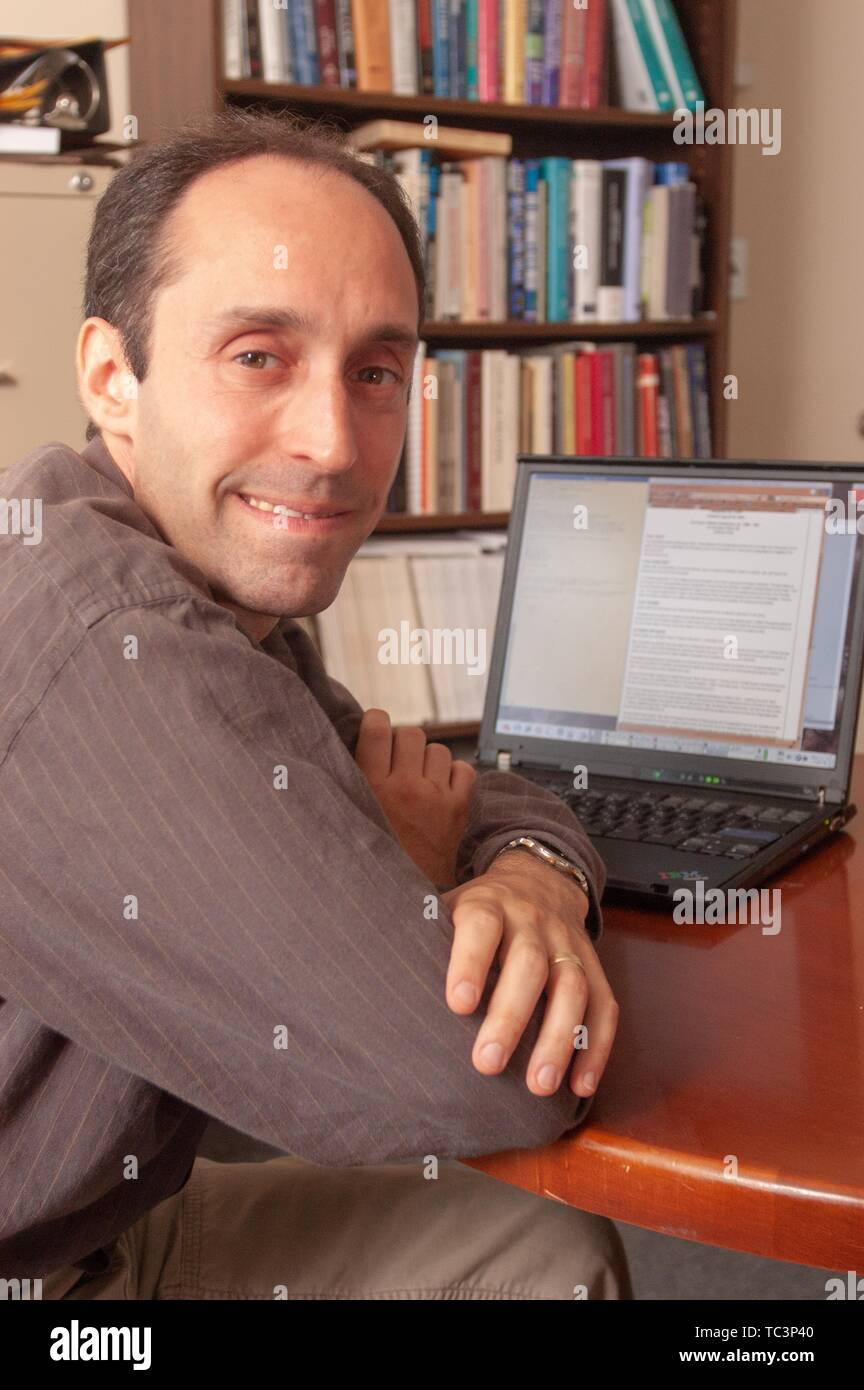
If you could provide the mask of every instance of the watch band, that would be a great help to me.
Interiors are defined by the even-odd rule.
[[[590,901],[591,896],[590,887],[586,876],[581,869],[564,856],[532,837],[522,836],[511,841],[502,848],[495,857],[514,849],[526,849],[547,864],[575,880]]]

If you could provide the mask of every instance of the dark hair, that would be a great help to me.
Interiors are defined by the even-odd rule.
[[[397,227],[412,266],[418,293],[418,328],[424,312],[426,288],[422,243],[410,202],[398,179],[390,172],[360,158],[346,145],[344,132],[326,122],[283,114],[233,108],[184,126],[159,143],[144,147],[114,176],[98,204],[88,244],[83,315],[101,317],[118,329],[128,365],[137,380],[143,380],[147,372],[155,295],[178,271],[164,237],[166,222],[184,193],[197,178],[215,168],[260,155],[276,155],[343,174],[367,189],[385,209]],[[86,432],[88,440],[100,431],[91,421]]]

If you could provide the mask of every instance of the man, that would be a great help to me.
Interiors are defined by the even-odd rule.
[[[511,1298],[630,1297],[626,1260],[610,1222],[510,1189],[456,1163],[457,1157],[551,1141],[583,1117],[612,1048],[618,1010],[595,953],[604,869],[572,815],[555,799],[509,773],[479,776],[416,729],[392,729],[384,711],[363,712],[327,674],[296,618],[331,604],[352,556],[380,517],[400,456],[424,287],[417,229],[391,176],[345,154],[337,137],[269,117],[233,114],[146,151],[115,177],[95,214],[78,351],[79,390],[93,425],[83,456],[57,443],[39,448],[6,476],[6,494],[44,507],[40,544],[9,535],[0,552],[0,788],[4,809],[0,959],[2,1090],[0,1273],[43,1278],[45,1296],[76,1298]],[[297,1157],[229,1166],[194,1157],[209,1116]],[[556,867],[512,840],[531,837],[562,856]],[[584,1021],[589,1045],[574,1052],[574,1033]]]

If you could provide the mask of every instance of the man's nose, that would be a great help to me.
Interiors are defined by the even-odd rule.
[[[303,379],[294,383],[281,408],[280,431],[280,445],[288,456],[310,464],[320,471],[336,474],[348,471],[356,461],[356,442],[352,416],[350,391],[346,382],[338,374],[327,372],[309,372]]]

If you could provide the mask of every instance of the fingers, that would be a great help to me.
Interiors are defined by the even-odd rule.
[[[547,1004],[538,1038],[529,1061],[525,1079],[530,1091],[539,1095],[549,1095],[557,1091],[573,1059],[574,1032],[583,1021],[589,1001],[590,987],[587,974],[573,962],[566,961],[550,966],[546,990]],[[583,960],[582,951],[574,952]]]
[[[438,743],[428,743],[425,748],[425,754],[423,768],[424,777],[435,784],[439,789],[444,790],[449,788],[451,775],[452,755],[446,745]]]
[[[418,726],[403,725],[395,728],[393,735],[391,773],[422,777],[423,773],[426,744],[426,735],[423,729]]]
[[[450,911],[454,930],[445,993],[448,1005],[454,1012],[465,1014],[473,1011],[480,999],[503,932],[504,914],[500,906],[475,896],[473,900],[469,888]]]
[[[355,761],[369,781],[373,785],[389,776],[391,764],[392,729],[388,714],[383,710],[373,708],[365,711],[362,715],[355,752]]]
[[[450,789],[467,800],[470,796],[477,776],[476,769],[468,763],[462,760],[453,760],[450,775]]]
[[[574,1094],[584,1096],[592,1094],[598,1085],[609,1059],[617,1030],[619,1015],[619,1007],[603,975],[601,984],[592,983],[586,1020],[587,1048],[576,1052],[576,1060],[570,1080],[570,1087]]]
[[[526,933],[520,933],[509,943],[502,970],[490,1000],[486,1018],[477,1036],[472,1055],[475,1067],[484,1074],[495,1075],[505,1068],[534,1011],[547,980],[548,959],[545,951],[535,938]]]

